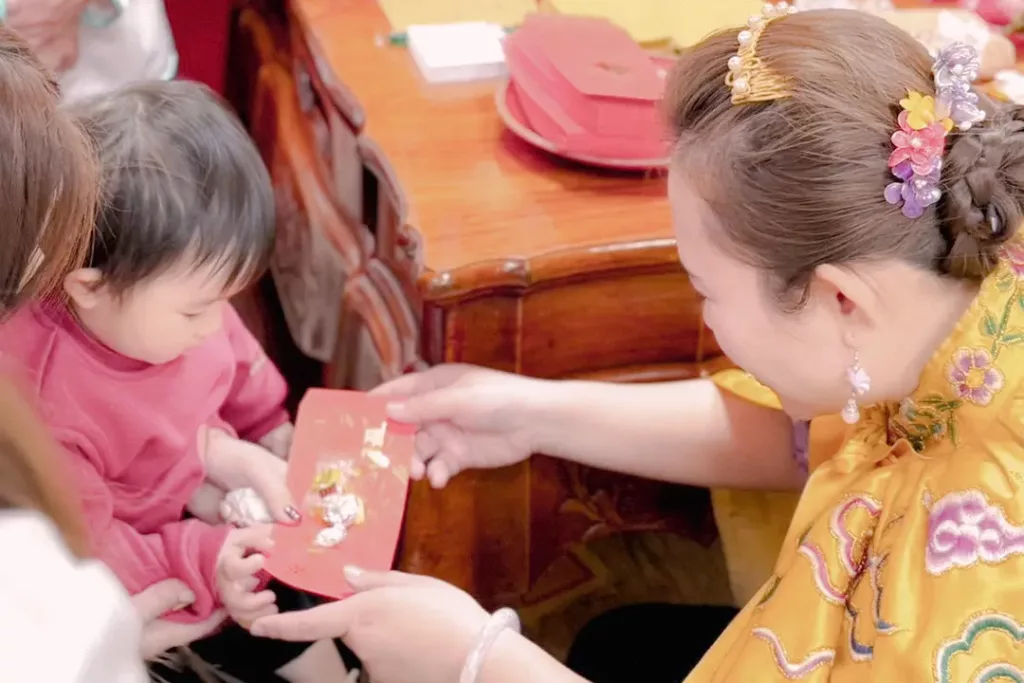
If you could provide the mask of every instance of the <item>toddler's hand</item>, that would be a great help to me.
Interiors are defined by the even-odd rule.
[[[260,583],[257,575],[264,567],[265,557],[262,553],[268,552],[273,546],[270,524],[231,530],[217,558],[217,577],[221,600],[232,619],[246,628],[256,619],[277,613],[275,594],[269,590],[254,592]]]

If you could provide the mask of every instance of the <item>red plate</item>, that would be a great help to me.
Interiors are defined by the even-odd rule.
[[[623,159],[601,158],[573,153],[562,149],[554,142],[545,138],[530,127],[525,114],[519,102],[514,82],[507,80],[499,88],[495,97],[496,106],[499,116],[509,131],[531,146],[556,156],[586,165],[609,169],[642,171],[646,170],[666,168],[671,158],[643,159]],[[675,61],[671,58],[658,56],[652,58],[667,74]]]
[[[353,592],[344,579],[342,569],[349,564],[372,570],[388,570],[392,566],[404,515],[409,479],[409,468],[414,451],[414,430],[408,426],[386,421],[385,399],[356,392],[317,389],[309,391],[300,404],[288,470],[288,487],[303,512],[302,524],[293,527],[276,525],[273,534],[275,546],[267,559],[266,570],[280,581],[307,592],[338,599],[348,597]],[[347,463],[348,476],[340,488],[341,492],[354,494],[362,499],[365,510],[364,522],[351,527],[346,538],[334,547],[322,548],[313,544],[317,534],[328,525],[321,520],[315,504],[318,499],[312,486],[319,470],[332,463]],[[380,448],[363,448],[376,437]]]

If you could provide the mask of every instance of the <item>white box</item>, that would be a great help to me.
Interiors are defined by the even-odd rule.
[[[427,81],[434,83],[460,82],[504,77],[507,73],[502,43],[505,33],[501,26],[484,22],[466,22],[460,23],[409,26],[407,30],[407,48]]]

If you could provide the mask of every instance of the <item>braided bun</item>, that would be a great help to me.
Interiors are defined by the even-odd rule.
[[[954,134],[945,157],[942,175],[943,197],[938,208],[941,229],[949,247],[940,264],[941,271],[959,278],[975,280],[983,278],[995,268],[1002,244],[1013,238],[1024,216],[1024,108],[986,105],[989,116],[987,121],[969,130]]]

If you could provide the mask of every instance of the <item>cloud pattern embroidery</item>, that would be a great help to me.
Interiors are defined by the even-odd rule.
[[[1011,524],[1000,507],[989,502],[984,494],[976,489],[947,494],[932,506],[929,517],[928,542],[925,561],[928,573],[938,575],[955,568],[967,567],[978,563],[997,564],[1015,555],[1024,554],[1024,527]]]

